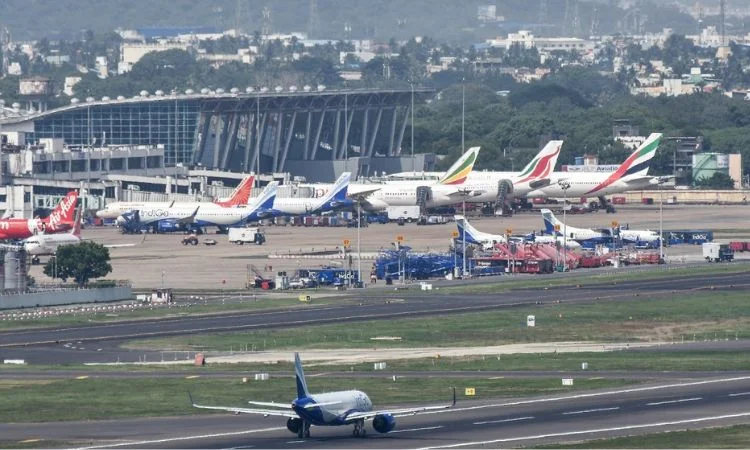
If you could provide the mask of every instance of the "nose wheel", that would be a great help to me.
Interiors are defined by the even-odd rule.
[[[354,422],[354,425],[353,436],[364,437],[365,437],[366,433],[366,431],[363,418]]]

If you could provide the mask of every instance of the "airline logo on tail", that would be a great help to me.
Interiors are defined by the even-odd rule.
[[[545,226],[545,231],[550,234],[557,235],[561,235],[561,233],[555,230],[555,224],[562,228],[562,224],[559,221],[549,209],[542,209],[541,211]]]
[[[230,196],[226,201],[216,201],[215,203],[221,206],[230,207],[249,204],[251,200],[250,196],[255,176],[251,175],[244,178],[240,183],[233,191]]]
[[[323,206],[328,205],[329,208],[338,208],[350,205],[354,202],[346,197],[351,176],[351,172],[344,172],[338,179],[331,190],[321,203]]]
[[[523,170],[519,175],[519,179],[515,183],[521,183],[549,177],[555,166],[560,153],[563,141],[556,140],[554,141],[549,141],[539,153]]]
[[[260,217],[264,216],[273,210],[273,206],[277,192],[278,182],[275,181],[268,184],[261,193],[257,199],[255,208],[253,208],[255,213]]]
[[[295,353],[295,373],[297,393],[297,398],[300,399],[308,398],[309,394],[301,361],[298,353]]]
[[[595,193],[609,186],[615,182],[623,178],[632,175],[641,174],[646,175],[648,172],[650,161],[655,155],[655,153],[658,148],[662,134],[660,133],[652,133],[641,146],[640,146],[620,165],[618,169],[614,172],[604,181],[586,193],[586,195]]]
[[[49,216],[47,220],[48,225],[45,227],[52,231],[60,229],[62,225],[72,225],[74,220],[75,207],[78,199],[78,191],[71,191],[62,199]]]
[[[480,147],[472,147],[465,152],[448,170],[444,176],[438,181],[439,184],[448,185],[462,184],[471,172],[476,161]]]

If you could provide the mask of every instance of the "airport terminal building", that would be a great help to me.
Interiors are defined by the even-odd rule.
[[[160,90],[153,94],[144,91],[132,98],[74,99],[68,106],[31,113],[6,109],[6,114],[0,113],[0,129],[5,143],[23,147],[53,140],[73,152],[112,146],[135,148],[163,149],[163,154],[132,167],[124,166],[111,167],[98,164],[84,169],[96,171],[157,169],[161,167],[194,166],[222,171],[268,173],[288,172],[295,176],[303,176],[312,181],[330,180],[345,169],[366,177],[384,171],[389,173],[415,169],[432,169],[434,156],[415,155],[401,148],[413,104],[423,102],[435,92],[426,88],[379,90],[372,89],[328,90],[323,86],[313,89],[307,86],[302,89],[291,88],[232,90],[228,93],[222,90],[163,94]],[[40,174],[64,171],[67,167],[47,167],[40,162],[34,171]]]

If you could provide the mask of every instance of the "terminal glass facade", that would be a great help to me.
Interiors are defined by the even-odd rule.
[[[197,126],[200,113],[200,101],[188,99],[166,99],[162,101],[135,102],[85,105],[66,111],[60,111],[35,120],[35,130],[32,140],[43,138],[61,138],[69,145],[93,146],[114,145],[163,145],[165,149],[165,163],[170,166],[179,163],[190,163],[192,159]]]

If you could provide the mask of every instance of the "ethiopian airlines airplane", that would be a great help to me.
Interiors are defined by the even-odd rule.
[[[189,393],[191,404],[197,408],[226,411],[238,414],[254,414],[266,416],[277,416],[287,418],[286,428],[300,438],[310,438],[310,426],[339,426],[354,425],[353,436],[366,436],[365,421],[372,420],[373,429],[380,433],[388,433],[396,427],[396,418],[413,415],[422,412],[450,409],[456,403],[455,388],[453,388],[453,404],[384,410],[374,410],[372,402],[365,392],[357,390],[351,390],[312,394],[308,390],[299,354],[295,352],[295,374],[297,398],[290,402],[283,403],[248,401],[249,404],[262,408],[251,408],[220,406],[209,406],[196,404]]]

